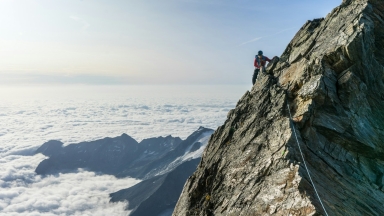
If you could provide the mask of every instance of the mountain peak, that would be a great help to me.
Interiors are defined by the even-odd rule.
[[[57,153],[63,147],[63,143],[60,141],[55,140],[51,140],[45,143],[36,150],[35,153],[41,153],[47,156],[51,156]]]
[[[261,74],[250,92],[246,93],[239,101],[235,109],[231,110],[224,125],[218,128],[212,136],[205,150],[197,171],[188,179],[173,215],[328,215],[384,215],[382,204],[384,200],[384,131],[384,90],[384,7],[379,0],[362,0],[360,1],[345,1],[323,19],[317,19],[307,22],[294,37],[280,58],[270,63],[267,68],[268,75]],[[310,179],[306,167],[312,177]]]

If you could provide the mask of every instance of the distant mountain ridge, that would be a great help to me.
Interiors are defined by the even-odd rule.
[[[170,136],[145,139],[139,143],[127,134],[122,134],[121,136],[113,138],[108,138],[87,142],[83,142],[76,144],[71,144],[65,147],[60,141],[51,141],[44,143],[41,147],[36,150],[36,153],[41,153],[50,157],[40,163],[36,169],[36,173],[41,175],[59,172],[70,172],[75,171],[79,168],[84,168],[93,171],[123,177],[130,176],[136,178],[140,178],[143,176],[133,176],[128,170],[133,169],[132,166],[140,167],[161,157],[178,146],[183,141],[178,137],[174,137]]]
[[[139,143],[130,136],[126,134],[113,138],[106,138],[89,142],[83,142],[76,144],[72,144],[65,146],[59,141],[48,141],[35,151],[49,157],[41,162],[37,167],[35,172],[40,175],[45,175],[58,173],[75,172],[80,168],[104,174],[109,174],[118,177],[131,177],[144,180],[132,187],[111,194],[111,202],[128,201],[127,209],[132,210],[131,215],[135,216],[158,215],[160,216],[171,215],[187,178],[195,171],[203,151],[213,131],[212,129],[201,127],[184,140],[177,137],[170,136],[145,139]]]

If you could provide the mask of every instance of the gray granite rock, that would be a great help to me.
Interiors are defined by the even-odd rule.
[[[327,215],[384,215],[384,59],[384,5],[382,0],[344,0],[340,6],[336,8],[324,19],[317,19],[306,23],[295,36],[279,59],[269,63],[267,70],[270,74],[259,76],[251,91],[245,93],[235,108],[228,113],[228,117],[224,125],[218,128],[212,136],[196,171],[187,181],[173,213],[174,216],[193,215],[234,215]],[[307,173],[296,141],[294,131],[301,147],[308,169],[324,206],[323,208]],[[288,107],[293,116],[290,122]]]

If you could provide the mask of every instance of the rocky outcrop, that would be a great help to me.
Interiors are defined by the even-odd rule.
[[[187,180],[174,212],[173,216],[192,215],[327,215],[384,215],[384,60],[384,4],[379,0],[346,0],[323,19],[317,19],[306,23],[295,36],[280,58],[269,64],[267,70],[271,74],[259,76],[251,91],[246,93],[239,101],[235,109],[228,112],[228,119],[212,136],[196,172]],[[325,208],[323,208],[307,173],[293,132],[296,132],[298,141],[314,184]],[[292,122],[288,113],[292,112]]]

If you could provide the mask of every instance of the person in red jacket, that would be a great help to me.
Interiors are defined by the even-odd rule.
[[[252,79],[253,86],[255,84],[256,80],[257,77],[260,70],[261,69],[265,74],[265,66],[267,61],[269,62],[272,60],[265,56],[263,56],[263,52],[260,50],[259,52],[258,50],[258,55],[255,56],[254,64],[255,68],[254,73]]]

